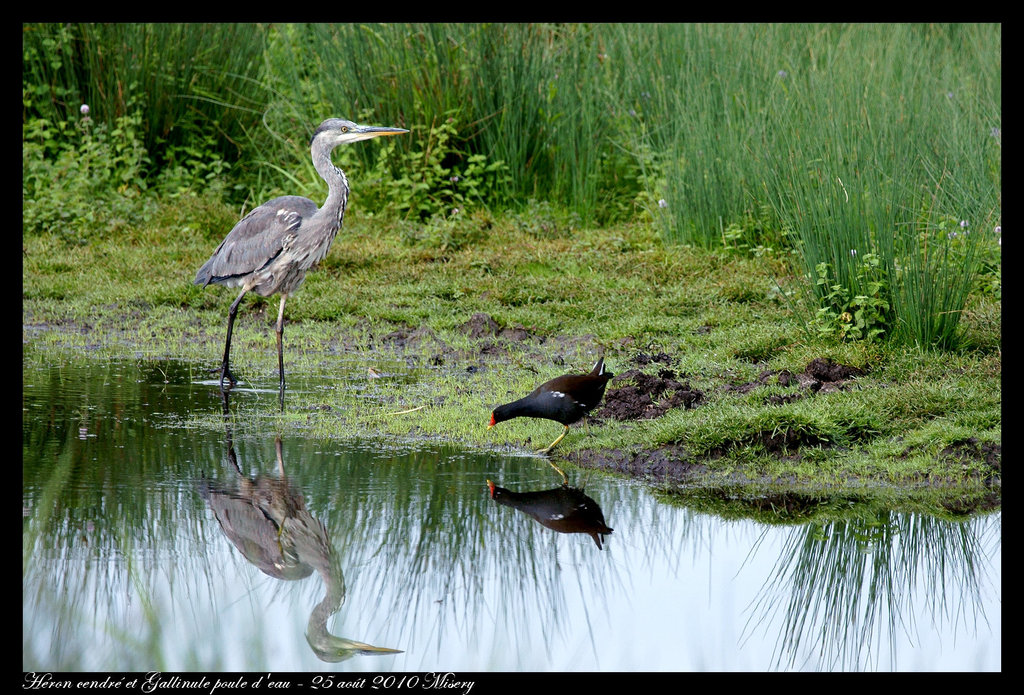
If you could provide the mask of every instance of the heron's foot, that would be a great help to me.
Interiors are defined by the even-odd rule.
[[[237,384],[237,380],[231,372],[226,364],[222,364],[221,366],[210,369],[208,373],[211,374],[220,374],[219,383],[222,389],[226,387],[229,388],[233,387]]]

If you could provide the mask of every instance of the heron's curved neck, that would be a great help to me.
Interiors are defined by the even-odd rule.
[[[342,170],[334,165],[331,159],[331,148],[315,143],[312,152],[314,167],[327,184],[329,189],[328,196],[320,211],[321,213],[329,216],[333,220],[337,220],[339,227],[343,218],[348,201],[349,187],[347,178]]]

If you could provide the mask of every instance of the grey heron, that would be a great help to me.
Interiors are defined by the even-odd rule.
[[[210,258],[197,272],[194,285],[220,284],[229,287],[241,287],[241,291],[230,307],[223,359],[219,368],[221,389],[233,387],[237,382],[228,367],[233,326],[239,306],[246,293],[253,291],[264,298],[279,293],[281,297],[276,329],[280,382],[280,397],[282,409],[285,380],[283,357],[284,310],[287,297],[301,287],[307,272],[326,256],[333,240],[341,227],[348,200],[349,186],[345,173],[331,162],[331,152],[339,145],[377,137],[405,133],[407,129],[360,125],[348,120],[332,118],[322,122],[311,138],[310,147],[314,168],[328,185],[328,197],[321,208],[308,198],[291,195],[277,197],[255,208],[235,225]]]

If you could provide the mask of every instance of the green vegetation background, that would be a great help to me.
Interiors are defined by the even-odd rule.
[[[615,353],[622,367],[638,351],[665,350],[709,399],[708,405],[648,422],[609,426],[565,448],[685,445],[690,453],[711,467],[774,476],[878,477],[896,481],[992,479],[991,465],[972,453],[1000,441],[1001,279],[1001,27],[992,25],[430,25],[30,25],[23,25],[23,309],[27,340],[76,345],[94,340],[207,362],[217,352],[228,296],[191,286],[191,276],[242,213],[276,194],[300,194],[322,201],[325,191],[309,160],[308,137],[327,116],[409,128],[409,136],[342,148],[334,156],[354,185],[345,231],[289,310],[288,344],[300,373],[324,368],[324,351],[379,349],[382,330],[425,327],[452,362],[479,347],[458,330],[477,311],[505,326],[525,326],[534,341],[507,351],[515,368],[483,371],[468,388],[456,370],[439,370],[423,389],[377,384],[378,401],[336,393],[343,430],[442,431],[455,440],[476,441],[488,408],[571,365],[583,368],[591,347]],[[799,370],[820,355],[867,370],[857,389],[769,408],[762,393],[738,396],[723,387],[753,380],[766,369]],[[267,330],[275,310],[252,298],[240,322],[236,348],[239,370],[273,369]],[[433,390],[448,396],[434,414],[380,421],[380,405],[415,407]],[[800,433],[800,456],[768,456],[758,443],[776,431]],[[511,424],[496,441],[522,441],[531,428]],[[313,426],[338,433],[338,421],[310,415]],[[420,340],[423,360],[441,354]]]

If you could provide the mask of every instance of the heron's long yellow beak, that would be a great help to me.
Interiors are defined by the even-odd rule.
[[[352,131],[348,140],[352,142],[381,136],[385,136],[401,134],[409,132],[408,130],[394,127],[372,126],[367,126],[359,125]]]

